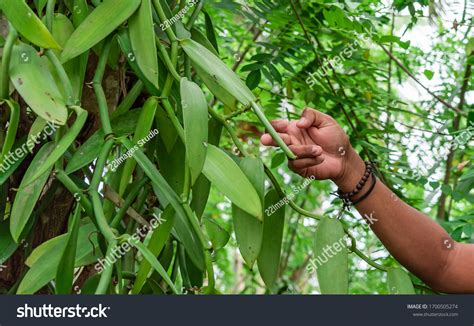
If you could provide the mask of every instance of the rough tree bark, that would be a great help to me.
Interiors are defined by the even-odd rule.
[[[0,274],[0,292],[10,289],[17,282],[26,271],[27,267],[24,263],[30,250],[50,239],[67,232],[67,221],[74,204],[74,197],[63,187],[52,176],[46,185],[42,196],[35,209],[44,204],[47,192],[55,191],[45,210],[38,217],[31,235],[3,265],[7,265]],[[86,85],[83,90],[82,105],[90,114],[79,138],[84,141],[100,127],[100,121],[97,102],[93,90]],[[120,95],[120,84],[121,78],[119,70],[113,70],[107,67],[104,77],[103,85],[110,111],[116,108]],[[10,202],[14,199],[15,193],[29,164],[34,156],[30,155],[13,175],[7,183],[8,197]],[[20,103],[22,109],[21,120],[18,132],[17,138],[27,135],[32,123],[26,116],[26,103]],[[91,53],[86,74],[86,81],[92,81],[98,59],[95,55]],[[0,24],[0,33],[6,34],[7,27],[3,20]],[[48,293],[46,287],[40,293]],[[91,271],[87,271],[82,274],[90,274]],[[80,278],[85,279],[88,275]]]

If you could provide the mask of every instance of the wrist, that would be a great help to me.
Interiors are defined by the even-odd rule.
[[[341,191],[345,192],[349,192],[353,190],[364,175],[366,168],[364,161],[351,146],[343,163],[343,167],[341,175],[337,178],[333,179],[333,181],[338,187]]]

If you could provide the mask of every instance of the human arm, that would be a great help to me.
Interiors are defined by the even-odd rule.
[[[365,217],[373,231],[394,257],[410,271],[436,290],[451,293],[474,293],[474,278],[472,274],[474,267],[474,245],[458,243],[452,240],[444,229],[427,216],[402,201],[387,187],[379,179],[370,195],[355,206],[361,216]],[[365,164],[349,143],[349,139],[342,129],[332,117],[312,109],[305,109],[301,119],[297,121],[274,121],[273,125],[293,152],[297,155],[299,159],[289,162],[289,168],[305,177],[313,176],[319,180],[331,179],[344,192],[351,192],[365,173]],[[266,134],[262,136],[262,143],[268,146],[275,145],[270,135]],[[370,179],[354,199],[356,199],[366,192],[370,186]]]

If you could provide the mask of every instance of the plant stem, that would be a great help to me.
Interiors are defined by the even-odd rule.
[[[348,228],[344,225],[343,226],[344,231],[351,240],[351,246],[350,250],[370,265],[382,271],[387,271],[386,267],[379,264],[378,264],[371,259],[360,251],[357,247],[356,240],[353,235],[349,232]]]
[[[129,111],[143,90],[144,89],[144,85],[142,81],[141,80],[137,80],[137,81],[116,109],[111,115],[111,119],[113,119]]]
[[[7,99],[9,96],[9,90],[10,80],[9,70],[12,50],[14,43],[18,36],[17,32],[11,24],[9,24],[9,32],[3,49],[3,53],[1,65],[0,86],[0,100]],[[4,152],[5,132],[5,125],[8,118],[6,111],[6,105],[4,104],[0,106],[2,107],[2,111],[0,114],[0,152]]]
[[[386,267],[379,264],[378,264],[371,259],[360,251],[359,249],[355,248],[353,248],[352,251],[358,256],[362,259],[368,264],[375,268],[386,272],[387,270],[387,268]]]
[[[46,21],[46,26],[50,32],[51,31],[53,27],[54,11],[56,3],[56,0],[48,0],[46,7],[46,17],[45,15]]]
[[[208,285],[205,293],[208,294],[213,294],[215,291],[215,279],[211,256],[208,250],[205,250],[205,258],[206,268],[208,279]]]
[[[162,104],[178,134],[183,143],[185,143],[185,141],[184,128],[183,128],[175,114],[175,113],[171,104],[167,98],[163,99],[162,100]]]
[[[202,9],[204,2],[203,0],[200,0],[198,4],[195,8],[191,17],[186,25],[186,28],[189,30],[193,27],[194,23]]]
[[[136,183],[130,190],[122,206],[116,214],[110,225],[113,228],[117,228],[125,215],[128,209],[131,205],[137,196],[138,194],[143,188],[148,180],[148,178],[144,177]]]
[[[64,186],[70,193],[74,195],[74,197],[78,196],[80,199],[81,206],[83,207],[86,212],[88,216],[94,216],[93,212],[92,205],[83,192],[70,177],[66,174],[64,170],[57,170],[56,173],[56,177]]]
[[[5,102],[10,109],[10,119],[8,129],[6,133],[5,138],[2,143],[2,148],[0,154],[0,164],[3,164],[3,160],[8,154],[12,148],[14,144],[16,137],[20,119],[20,115],[21,111],[20,106],[12,101],[6,99]]]
[[[168,54],[168,53],[158,37],[157,35],[156,37],[156,42],[159,50],[163,58],[163,60],[165,64],[173,78],[177,80],[179,82],[181,78],[181,77],[177,72],[175,67],[176,63],[173,63],[172,60]],[[173,42],[172,44],[172,52],[173,50]]]
[[[242,154],[244,156],[249,156],[248,152],[245,149],[242,145],[235,131],[223,117],[222,117],[212,109],[209,106],[208,110],[209,114],[223,126],[226,130],[230,136],[234,144]]]
[[[106,294],[108,291],[112,277],[114,265],[112,264],[107,264],[105,268],[102,272],[98,286],[95,292],[95,294]],[[117,243],[118,242],[114,239],[109,243],[105,259],[106,257],[112,256],[113,252],[112,252],[115,247],[116,247]]]
[[[3,52],[1,66],[1,73],[0,84],[1,82],[0,91],[1,92],[0,97],[2,99],[7,99],[9,96],[9,89],[10,81],[9,70],[12,50],[14,43],[18,36],[18,34],[14,27],[9,23],[9,32],[3,48]]]
[[[184,66],[185,76],[186,76],[188,80],[192,81],[192,72],[191,61],[189,57],[185,54],[183,54],[184,58]]]
[[[92,204],[96,221],[99,229],[109,243],[115,240],[115,235],[108,223],[103,210],[102,203],[100,199],[99,190],[99,186],[103,173],[105,165],[111,150],[114,144],[114,140],[109,138],[104,144],[97,160],[96,166],[92,180],[90,184],[89,193],[92,200]]]
[[[182,197],[183,202],[187,203],[189,201],[189,197],[191,189],[191,180],[190,175],[189,160],[189,156],[188,158],[186,154],[184,169],[185,169],[184,174],[184,181]]]
[[[167,19],[166,15],[160,3],[160,0],[153,0],[153,3],[156,11],[161,22],[162,23],[164,23]],[[165,31],[170,41],[177,41],[177,39],[174,33],[172,27],[165,29]]]
[[[105,93],[102,86],[102,81],[106,66],[111,46],[111,36],[104,41],[95,74],[93,81],[93,86],[96,96],[99,108],[100,117],[104,134],[108,135],[112,134],[112,129],[109,116],[108,106],[106,98]]]
[[[270,123],[266,117],[261,110],[257,103],[253,102],[252,101],[252,106],[253,110],[259,119],[264,125],[267,131],[268,132],[269,132],[273,139],[283,151],[289,159],[293,160],[297,159],[297,156],[291,151],[283,140]]]

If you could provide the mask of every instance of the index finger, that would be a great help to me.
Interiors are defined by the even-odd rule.
[[[282,133],[286,133],[289,123],[289,121],[287,120],[273,120],[272,122],[271,120],[271,125],[274,127],[277,132]]]

